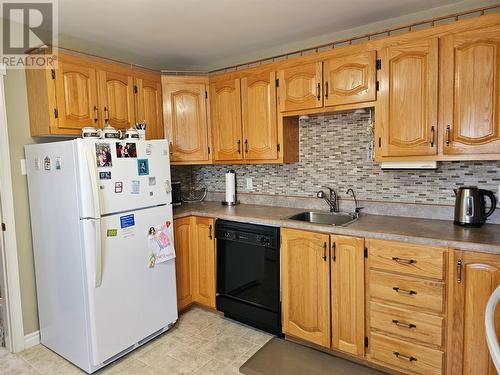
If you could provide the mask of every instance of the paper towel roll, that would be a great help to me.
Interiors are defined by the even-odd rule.
[[[225,201],[228,203],[234,203],[235,201],[235,193],[236,195],[235,188],[236,190],[235,183],[235,175],[234,171],[228,171],[225,176],[225,189],[226,187],[225,196]]]

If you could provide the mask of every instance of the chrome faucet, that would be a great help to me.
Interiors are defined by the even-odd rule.
[[[339,212],[338,202],[338,198],[336,192],[331,188],[326,186],[322,186],[322,188],[325,188],[329,190],[329,198],[325,196],[325,194],[322,190],[318,191],[316,195],[318,199],[319,198],[323,199],[326,201],[330,208],[330,212]]]
[[[358,217],[361,209],[363,209],[363,207],[358,207],[358,201],[357,201],[355,193],[353,189],[351,188],[349,188],[346,193],[348,195],[350,192],[352,195],[354,200],[355,206],[355,213]]]

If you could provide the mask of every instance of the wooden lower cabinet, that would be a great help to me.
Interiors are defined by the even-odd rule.
[[[191,252],[192,235],[191,232],[191,217],[185,217],[174,220],[174,238],[176,257],[175,261],[176,267],[177,295],[178,310],[183,310],[193,302],[193,296],[191,280],[192,257]]]
[[[216,292],[215,264],[214,219],[211,218],[191,216],[174,220],[174,238],[176,254],[176,269],[177,291],[178,309],[181,311],[193,303],[197,303],[211,308],[215,308],[215,290]]]
[[[329,288],[330,280],[329,271],[330,239],[329,235],[319,233],[283,228],[281,232],[282,301],[282,317],[284,333],[313,343],[325,347],[330,347],[330,292]]]
[[[331,259],[331,302],[332,324],[332,348],[361,357],[364,357],[364,339],[365,335],[364,324],[365,315],[364,308],[364,239],[360,238],[335,235],[331,237],[331,246],[332,250]]]
[[[443,374],[445,370],[445,360],[447,343],[445,338],[446,316],[446,267],[449,254],[446,248],[373,239],[367,239],[366,284],[366,332],[368,343],[365,359],[407,374]]]
[[[450,291],[449,310],[450,322],[448,332],[448,337],[450,342],[448,358],[448,374],[492,375],[497,373],[491,360],[485,337],[485,309],[489,297],[500,283],[500,256],[496,254],[490,254],[455,250],[452,264],[450,268]],[[497,307],[495,321],[497,329],[497,337],[500,337],[500,308]]]
[[[215,274],[215,251],[214,228],[214,219],[203,217],[192,217],[192,224],[193,231],[192,238],[192,261],[193,266],[192,271],[193,297],[194,301],[211,308],[215,308],[216,277]]]

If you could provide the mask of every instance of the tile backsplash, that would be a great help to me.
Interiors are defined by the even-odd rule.
[[[454,205],[453,188],[466,185],[476,185],[484,189],[493,190],[497,195],[500,182],[500,161],[440,162],[437,170],[382,170],[379,164],[372,161],[370,153],[371,133],[369,129],[373,112],[352,111],[311,116],[308,120],[300,120],[300,162],[286,165],[236,165],[182,166],[172,167],[173,180],[181,180],[184,186],[206,186],[210,192],[225,190],[224,174],[229,169],[234,169],[237,175],[239,192],[250,192],[273,195],[313,197],[322,185],[332,186],[342,197],[348,188],[353,188],[360,200],[373,201]],[[253,178],[253,190],[247,190],[245,178]]]

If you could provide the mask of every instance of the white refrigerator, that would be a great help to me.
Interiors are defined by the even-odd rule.
[[[177,320],[176,288],[169,155],[168,142],[163,140],[141,141],[124,141],[109,139],[78,139],[25,146],[40,329],[41,343],[90,374],[170,328]]]

